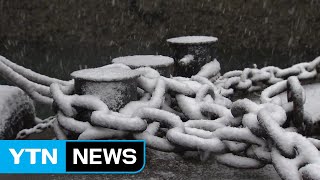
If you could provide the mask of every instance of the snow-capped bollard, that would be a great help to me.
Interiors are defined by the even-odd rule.
[[[14,139],[19,131],[25,128],[29,128],[34,125],[35,113],[35,108],[33,102],[29,96],[23,91],[17,87],[11,86],[1,85],[0,88],[0,139]]]
[[[139,73],[129,68],[118,67],[112,66],[102,66],[104,67],[90,69],[86,69],[75,71],[71,75],[75,80],[75,93],[82,95],[92,95],[98,97],[107,105],[110,110],[117,111],[129,102],[137,100],[137,80]]]
[[[139,68],[142,67],[150,67],[158,71],[161,75],[166,77],[170,77],[170,75],[173,75],[173,70],[174,60],[171,58],[166,56],[156,55],[135,55],[133,56],[129,56],[119,57],[112,60],[112,63],[117,64],[121,63],[126,65],[133,69]]]
[[[215,54],[216,48],[214,48],[214,43],[218,40],[216,37],[206,36],[184,36],[168,39],[166,39],[173,51],[173,55],[175,62],[175,75],[178,76],[190,77],[200,71],[201,67],[215,58]]]

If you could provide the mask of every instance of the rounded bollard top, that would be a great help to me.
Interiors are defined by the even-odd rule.
[[[152,67],[166,67],[172,65],[174,62],[175,61],[171,58],[166,56],[158,55],[135,55],[133,56],[129,56],[119,57],[112,60],[112,63],[118,64],[119,63],[127,65],[131,67],[145,67],[143,66]]]
[[[208,44],[213,43],[218,41],[218,38],[210,36],[180,36],[182,37],[178,37],[167,39],[167,42],[173,44]]]
[[[141,74],[137,71],[129,69],[131,68],[114,67],[102,66],[104,67],[85,69],[79,70],[72,73],[71,72],[71,77],[75,79],[79,79],[91,81],[100,81],[104,82],[109,81],[118,81],[132,79],[137,77]]]

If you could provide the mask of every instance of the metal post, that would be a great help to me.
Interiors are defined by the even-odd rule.
[[[190,77],[196,74],[200,70],[202,66],[211,61],[215,58],[216,52],[216,48],[213,46],[218,39],[216,37],[206,36],[184,36],[168,39],[167,40],[173,52],[172,52],[175,62],[175,75],[177,76]]]
[[[124,68],[116,67],[111,67],[105,66],[100,68],[88,69],[80,70],[72,73],[71,75],[75,80],[75,93],[82,95],[93,95],[98,97],[106,104],[107,104],[110,110],[117,111],[123,107],[131,101],[137,100],[137,80],[139,73],[133,70]]]

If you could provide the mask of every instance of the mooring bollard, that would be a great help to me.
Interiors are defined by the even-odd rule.
[[[161,75],[166,77],[170,77],[170,75],[173,75],[173,70],[174,60],[171,58],[166,56],[156,55],[137,55],[133,56],[129,56],[119,57],[112,60],[112,63],[118,64],[119,63],[124,64],[128,66],[133,69],[139,68],[142,67],[150,67],[158,71]]]
[[[20,88],[11,86],[0,85],[0,139],[15,139],[18,132],[23,129],[32,127],[34,125],[35,113],[35,108],[33,102],[29,96],[23,91]]]
[[[119,67],[112,67],[104,66],[99,68],[87,69],[79,70],[72,73],[71,75],[75,80],[75,93],[82,95],[92,95],[98,97],[108,106],[110,110],[117,111],[123,107],[131,101],[137,100],[137,80],[139,73],[133,70]]]
[[[206,36],[184,36],[168,39],[167,40],[171,47],[175,63],[175,75],[178,76],[190,77],[196,74],[200,70],[202,66],[211,61],[214,60],[216,52],[216,48],[214,48],[214,43],[218,40],[216,37]]]

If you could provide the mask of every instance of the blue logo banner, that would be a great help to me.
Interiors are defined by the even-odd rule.
[[[88,141],[58,140],[0,140],[0,174],[17,174],[21,173],[42,174],[77,174],[81,173],[86,174],[132,174],[141,172],[145,166],[146,146],[145,141],[141,140],[92,140]]]

